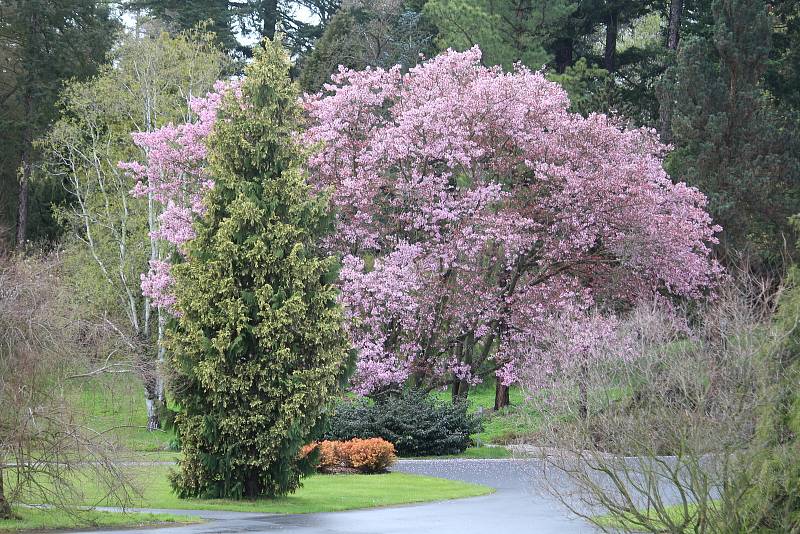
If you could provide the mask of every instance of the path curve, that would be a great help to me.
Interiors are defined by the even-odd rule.
[[[540,493],[531,475],[530,460],[484,460],[450,459],[446,460],[401,460],[392,470],[483,484],[495,488],[497,492],[486,496],[420,504],[338,512],[288,515],[213,511],[131,509],[135,511],[197,516],[211,520],[203,524],[158,528],[158,534],[280,533],[285,534],[512,534],[520,533],[541,534],[580,534],[596,532],[592,527],[581,521],[573,519],[556,502]],[[113,534],[153,534],[153,528],[132,530],[114,530]],[[98,534],[104,533],[95,529],[87,532]]]

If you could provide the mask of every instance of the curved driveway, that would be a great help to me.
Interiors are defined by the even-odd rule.
[[[510,534],[520,533],[541,534],[571,534],[596,532],[589,524],[572,519],[555,502],[539,493],[528,469],[523,468],[528,461],[512,460],[456,460],[401,460],[392,470],[478,483],[496,488],[496,493],[487,496],[421,504],[352,511],[295,515],[175,510],[140,510],[200,516],[212,520],[203,524],[159,529],[158,534],[266,533],[301,534]],[[154,534],[152,529],[123,531],[129,534]]]

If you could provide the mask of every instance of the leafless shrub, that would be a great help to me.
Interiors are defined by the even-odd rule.
[[[540,438],[541,474],[548,490],[572,511],[605,531],[694,532],[720,532],[721,518],[737,514],[747,484],[746,452],[754,436],[758,409],[766,401],[764,384],[777,380],[763,352],[775,343],[778,332],[769,324],[774,302],[769,296],[768,284],[749,280],[728,283],[716,300],[691,313],[668,313],[656,305],[641,305],[619,325],[618,337],[602,346],[608,357],[592,359],[574,372],[562,374],[547,392],[530,392],[542,416]],[[616,357],[626,351],[634,356]]]
[[[101,487],[108,497],[120,504],[127,503],[130,489],[126,477],[114,461],[117,447],[107,431],[90,428],[71,402],[74,379],[102,372],[93,367],[100,358],[99,353],[114,344],[101,325],[92,326],[69,306],[59,276],[59,263],[57,254],[45,257],[27,258],[0,257],[0,517],[10,517],[12,503],[46,504],[69,510],[75,508],[70,505],[83,500],[82,481],[88,478]],[[124,370],[124,365],[105,354],[103,372]]]

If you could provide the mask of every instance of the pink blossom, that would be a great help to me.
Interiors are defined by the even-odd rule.
[[[712,291],[722,270],[709,254],[720,229],[711,222],[703,193],[682,183],[673,184],[661,166],[666,149],[650,129],[627,129],[607,115],[581,116],[568,112],[569,101],[564,89],[522,66],[511,73],[482,66],[478,47],[462,53],[447,52],[402,74],[399,69],[339,70],[322,94],[305,96],[304,105],[310,119],[304,141],[316,150],[309,162],[310,179],[318,189],[331,188],[337,228],[325,246],[344,257],[341,286],[351,337],[360,354],[355,389],[366,394],[397,385],[411,377],[437,385],[452,379],[479,381],[486,372],[493,372],[507,385],[535,367],[540,374],[554,373],[566,363],[532,351],[554,325],[569,321],[573,354],[586,354],[609,333],[614,317],[592,319],[589,310],[622,309],[649,294],[698,299]]]
[[[145,164],[137,161],[119,162],[118,166],[137,180],[131,192],[134,197],[149,197],[160,208],[156,227],[149,232],[151,238],[171,245],[170,249],[180,252],[182,245],[195,237],[193,226],[195,219],[206,211],[202,203],[203,193],[213,186],[213,180],[207,175],[205,167],[207,154],[206,141],[215,123],[217,111],[226,93],[230,91],[239,94],[238,84],[231,82],[216,82],[213,91],[200,98],[193,98],[190,102],[190,108],[195,115],[194,120],[179,125],[169,124],[154,131],[132,133],[134,143],[142,149],[146,155]],[[168,263],[160,260],[151,260],[149,273],[142,275],[142,290],[144,295],[151,298],[154,306],[169,309],[174,303]]]

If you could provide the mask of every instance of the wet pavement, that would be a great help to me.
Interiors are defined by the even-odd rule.
[[[159,512],[198,516],[211,520],[203,524],[158,529],[159,534],[265,533],[300,534],[488,534],[499,533],[564,534],[592,533],[596,531],[586,523],[570,518],[568,513],[550,498],[540,493],[531,466],[532,460],[401,460],[392,470],[477,483],[493,487],[497,492],[487,496],[421,504],[342,512],[290,515],[204,511],[138,509],[134,511]],[[152,534],[153,528],[113,532]],[[103,531],[91,530],[95,534]]]

